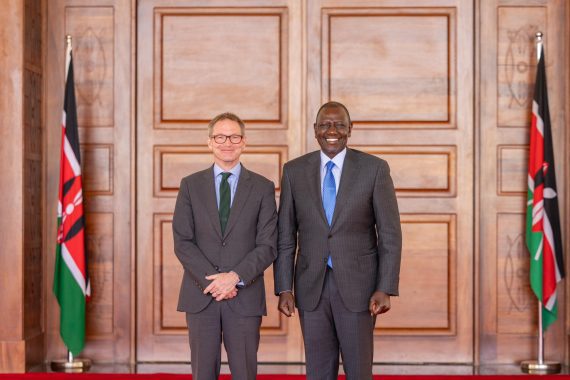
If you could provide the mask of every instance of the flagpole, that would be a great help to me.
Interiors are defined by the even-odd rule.
[[[543,332],[542,313],[542,302],[538,300],[538,328],[539,326],[538,333],[538,365],[544,365],[544,336]]]
[[[91,360],[83,358],[75,358],[72,352],[68,348],[67,353],[67,359],[53,360],[51,363],[51,367],[52,371],[59,372],[63,372],[80,373],[87,372],[91,366]],[[72,48],[72,35],[66,35],[66,63],[65,80],[67,81],[70,57]]]
[[[538,300],[538,356],[537,360],[528,360],[521,362],[521,371],[528,374],[556,374],[561,372],[561,363],[549,361],[547,362],[544,361],[544,343],[543,318],[543,306],[541,300]],[[535,34],[536,40],[537,68],[540,60],[543,48],[543,32],[538,32]]]

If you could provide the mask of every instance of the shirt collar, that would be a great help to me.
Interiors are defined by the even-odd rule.
[[[229,172],[233,174],[231,175],[236,178],[239,178],[241,171],[241,163],[237,162],[239,163],[227,172]],[[224,170],[215,163],[214,164],[214,176],[215,178],[222,173],[226,172],[225,170]]]
[[[342,169],[345,157],[347,152],[347,148],[346,147],[334,157],[332,159],[327,156],[322,150],[320,151],[321,165],[321,171],[325,167],[327,162],[332,160],[333,162],[340,170],[342,173]]]

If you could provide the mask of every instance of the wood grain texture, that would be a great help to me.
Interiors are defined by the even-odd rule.
[[[94,3],[83,6],[67,6],[65,12],[66,32],[73,37],[73,46],[78,122],[82,128],[95,127],[114,127],[114,109],[115,105],[114,94],[114,74],[115,60],[114,51],[115,23],[114,6],[98,6]]]
[[[24,146],[23,109],[24,98],[23,93],[24,40],[23,42],[24,0],[10,0],[4,5],[10,12],[1,12],[0,19],[0,38],[5,54],[0,55],[0,80],[3,84],[0,88],[0,122],[3,127],[0,130],[0,139],[2,146],[0,153],[0,165],[4,174],[3,179],[0,183],[0,189],[3,194],[10,194],[11,202],[0,202],[0,209],[4,217],[0,219],[0,229],[2,233],[2,249],[0,253],[0,264],[2,268],[11,268],[0,277],[0,288],[2,292],[0,299],[2,310],[13,310],[0,326],[0,341],[14,341],[22,339],[23,322],[23,313],[21,301],[23,294],[23,243],[24,239],[23,188],[24,179],[22,150]],[[16,126],[11,129],[4,126]],[[6,350],[14,346],[8,345]]]
[[[469,2],[455,1],[363,1],[324,0],[308,2],[308,71],[306,124],[312,124],[321,103],[336,99],[348,106],[354,126],[348,145],[376,155],[389,162],[402,218],[404,237],[403,266],[401,274],[402,296],[393,300],[393,310],[379,318],[377,335],[374,340],[374,361],[389,361],[471,362],[473,355],[473,279],[471,270],[473,257],[473,119],[473,30],[466,26],[471,22],[474,10]],[[306,128],[308,150],[316,149],[312,128]],[[428,348],[437,344],[437,353]]]
[[[208,120],[221,109],[242,110],[242,117],[246,120],[261,120],[280,122],[280,65],[282,60],[280,53],[281,18],[279,14],[190,14],[173,15],[163,14],[161,18],[162,36],[159,42],[162,63],[161,110],[163,121],[180,120]],[[230,87],[231,91],[219,91],[224,87]]]
[[[303,152],[301,116],[301,2],[294,0],[257,0],[238,3],[222,0],[211,2],[195,1],[146,0],[138,3],[137,154],[137,256],[138,264],[137,345],[138,359],[156,361],[189,360],[189,350],[184,315],[176,311],[182,268],[173,253],[170,220],[180,181],[183,177],[212,165],[213,157],[207,146],[207,122],[223,111],[235,111],[246,123],[247,145],[241,159],[244,166],[272,180],[278,193],[282,164]],[[258,357],[260,361],[302,361],[301,335],[298,320],[281,317],[276,308],[277,299],[272,292],[272,274],[270,268],[266,274],[268,316],[262,321],[262,335]]]
[[[497,126],[502,127],[519,127],[526,128],[530,123],[530,113],[529,105],[532,101],[534,90],[533,84],[535,79],[537,62],[536,57],[535,34],[540,30],[545,32],[547,23],[547,8],[543,6],[524,6],[522,3],[520,7],[506,6],[497,7],[498,17],[498,23],[497,32],[501,38],[497,40],[498,47],[497,60],[498,81],[497,86],[498,116]]]
[[[186,176],[209,167],[213,164],[211,151],[205,146],[154,146],[155,195],[161,197],[176,197],[181,179]],[[248,169],[264,176],[274,182],[277,194],[279,190],[282,166],[287,160],[287,146],[247,146],[245,151],[240,158],[241,163]]]
[[[269,7],[227,8],[219,7],[213,8],[193,6],[177,8],[156,8],[154,16],[154,64],[156,72],[154,92],[157,128],[196,128],[223,110],[236,112],[254,128],[286,128],[288,116],[286,112],[288,73],[288,19],[286,8],[275,6]]]
[[[43,320],[44,312],[43,298],[45,293],[44,282],[42,247],[43,243],[44,212],[43,193],[44,189],[43,172],[44,159],[43,138],[45,128],[43,115],[44,99],[44,52],[43,48],[44,42],[43,30],[45,13],[45,3],[40,0],[24,0],[24,57],[23,80],[23,159],[24,163],[23,168],[24,179],[23,188],[23,207],[24,221],[23,232],[24,236],[23,245],[23,310],[24,314],[23,329],[23,336],[25,340],[25,361],[26,367],[43,362],[45,333]]]
[[[86,216],[86,244],[89,261],[89,273],[92,291],[92,295],[86,309],[86,335],[88,340],[114,340],[113,308],[114,304],[113,296],[115,287],[114,266],[115,253],[113,249],[114,235],[114,213],[89,212]]]
[[[568,76],[570,8],[563,0],[486,0],[478,3],[459,0],[246,0],[242,2],[193,0],[48,0],[45,42],[45,134],[42,138],[20,129],[0,128],[0,163],[4,176],[0,189],[13,195],[9,203],[0,202],[3,215],[0,230],[14,237],[28,234],[21,228],[33,214],[23,212],[24,192],[14,192],[14,183],[34,187],[39,155],[45,156],[43,241],[29,240],[44,249],[32,252],[28,264],[41,257],[45,262],[40,285],[30,280],[28,297],[39,291],[45,295],[45,326],[47,337],[47,360],[62,357],[65,351],[58,335],[58,308],[51,294],[57,194],[65,32],[72,31],[82,43],[75,46],[77,92],[80,112],[80,138],[84,148],[86,208],[94,235],[91,245],[100,298],[90,309],[90,327],[86,355],[98,361],[188,360],[187,338],[179,315],[172,308],[173,300],[155,290],[176,288],[179,268],[169,255],[168,222],[180,177],[211,164],[205,144],[207,119],[227,108],[246,118],[249,149],[244,156],[245,166],[277,180],[282,163],[317,148],[312,127],[319,105],[330,99],[346,102],[356,124],[348,144],[388,160],[397,189],[405,237],[402,297],[393,300],[393,310],[378,321],[374,361],[415,362],[513,363],[536,356],[533,300],[526,290],[525,253],[521,238],[526,174],[527,135],[536,61],[530,36],[538,28],[544,29],[561,214],[568,235],[568,192],[570,137],[568,126],[570,80]],[[33,29],[20,34],[22,14],[1,12],[0,39],[12,54],[0,57],[0,124],[5,125],[37,125],[37,92],[39,75],[37,39],[31,38],[33,49],[23,49],[23,39],[38,34]],[[302,361],[303,351],[298,319],[283,320],[274,312],[264,319],[260,360]],[[18,257],[4,253],[24,251],[22,239],[1,239],[0,266],[17,269],[0,277],[0,305],[19,310],[22,301],[13,284],[39,277],[31,266],[21,267]],[[22,325],[38,326],[38,314],[30,314],[29,321],[13,315],[0,326],[0,366],[22,368],[19,332]],[[559,288],[561,319],[547,335],[546,351],[548,359],[567,360],[570,351],[568,281]],[[7,68],[23,66],[22,56],[27,62],[29,86],[24,86],[24,76]],[[15,112],[29,95],[36,113]],[[224,28],[236,24],[235,42],[228,45],[221,42],[234,36]],[[4,6],[20,8],[25,0],[8,0]],[[276,297],[268,296],[268,308],[274,310]],[[37,193],[29,192],[30,203],[38,204]],[[28,157],[28,168],[23,172],[22,153]],[[157,215],[163,224],[154,228]]]
[[[0,113],[0,167],[3,177],[0,188],[6,198],[0,205],[0,211],[3,216],[0,226],[0,266],[4,271],[0,277],[0,309],[4,311],[0,332],[0,372],[24,372],[28,367],[42,362],[44,354],[44,337],[43,312],[44,282],[42,249],[43,241],[43,134],[44,124],[42,115],[44,104],[43,84],[45,3],[41,0],[11,0],[2,4],[3,10],[0,20],[0,37],[2,54],[0,54]]]
[[[452,268],[456,262],[456,215],[430,215],[402,214],[402,221],[403,247],[400,296],[393,299],[391,312],[380,317],[376,327],[376,334],[391,335],[454,335],[456,325],[455,314],[456,302],[457,277]]]
[[[545,37],[546,65],[556,168],[557,173],[567,168],[568,156],[564,149],[564,131],[568,122],[563,111],[564,97],[563,78],[567,77],[568,49],[558,49],[563,45],[561,32],[569,20],[564,19],[569,4],[563,1],[495,0],[481,3],[481,45],[480,144],[480,225],[479,299],[479,354],[481,363],[512,363],[536,357],[537,301],[530,291],[528,283],[528,252],[524,243],[527,181],[528,137],[536,71],[536,53],[534,33],[541,30]],[[556,323],[548,330],[545,342],[545,360],[564,360],[566,340],[563,336],[564,325]],[[566,310],[565,287],[559,287],[558,293],[559,309]],[[558,194],[564,194],[568,182],[558,180]],[[564,199],[559,197],[560,209],[565,210]],[[565,217],[562,213],[561,225],[565,225]]]
[[[457,175],[456,161],[457,162],[455,146],[438,146],[434,145],[418,146],[407,146],[403,145],[393,146],[363,146],[351,144],[352,147],[374,155],[387,161],[390,167],[391,175],[398,197],[456,197]]]
[[[524,194],[525,196],[528,186],[528,178],[527,174],[529,151],[528,146],[524,145],[500,145],[498,148],[497,158],[498,174],[498,187],[497,191],[499,195]]]
[[[456,61],[448,59],[453,53],[450,19],[454,17],[452,10],[421,10],[412,6],[397,10],[372,8],[342,11],[338,9],[323,9],[323,84],[322,93],[329,99],[336,99],[352,109],[352,120],[371,128],[380,128],[388,124],[404,123],[400,127],[408,127],[412,124],[446,124],[450,122],[451,89],[455,76],[456,69],[449,64]]]
[[[113,144],[81,144],[81,157],[84,170],[84,174],[82,175],[83,181],[84,192],[89,195],[113,195],[113,169],[114,165]]]
[[[63,96],[65,44],[65,33],[72,34],[79,132],[79,138],[82,149],[82,168],[84,179],[84,199],[85,203],[88,259],[91,264],[89,271],[92,281],[93,298],[87,307],[87,339],[83,354],[94,361],[113,362],[134,362],[132,301],[134,303],[133,271],[134,256],[131,251],[135,225],[132,221],[133,183],[133,160],[131,147],[134,143],[133,115],[134,93],[133,39],[134,3],[128,1],[54,0],[48,8],[48,44],[46,89],[48,104],[46,111],[47,124],[60,126]],[[61,132],[60,128],[50,128],[46,133],[46,148],[48,152],[46,170],[47,191],[46,196],[47,215],[55,215],[57,181],[59,172],[59,155]],[[59,319],[59,308],[53,297],[47,296],[47,360],[63,357],[65,350],[58,333]],[[45,252],[52,252],[55,244],[55,218],[47,217]],[[53,257],[48,255],[46,269],[47,276],[51,279],[53,271]]]

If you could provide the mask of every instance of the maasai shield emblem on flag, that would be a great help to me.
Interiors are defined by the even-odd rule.
[[[80,158],[80,149],[74,88],[74,79],[71,46],[68,45],[66,57],[66,76],[65,93],[62,126],[62,137],[60,171],[57,242],[54,279],[54,291],[60,306],[60,334],[69,351],[74,355],[78,355],[84,347],[85,339],[85,313],[86,299],[90,294],[90,288],[87,267],[84,232],[85,227],[84,220]]]
[[[542,326],[545,330],[557,318],[557,309],[556,288],[557,284],[564,276],[564,271],[556,181],[550,119],[548,103],[546,75],[544,54],[541,54],[537,69],[534,98],[532,108],[532,117],[530,133],[530,145],[528,175],[528,186],[526,224],[526,244],[530,253],[530,282],[533,291],[543,306]]]

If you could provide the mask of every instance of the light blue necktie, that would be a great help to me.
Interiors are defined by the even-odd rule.
[[[336,186],[335,179],[332,172],[332,169],[335,165],[333,161],[329,161],[326,165],[326,173],[324,179],[322,196],[325,213],[329,226],[333,223],[332,222],[336,201]],[[329,254],[327,265],[332,268],[332,260]]]

